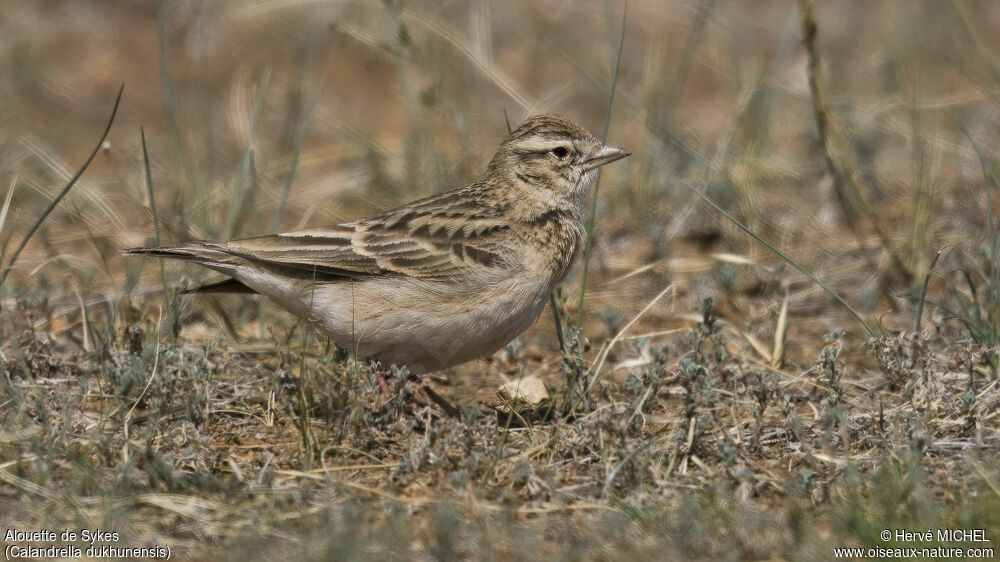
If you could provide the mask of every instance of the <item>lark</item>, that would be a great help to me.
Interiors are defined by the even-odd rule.
[[[530,326],[540,315],[554,287],[565,278],[586,244],[582,205],[602,166],[631,154],[622,148],[604,145],[580,126],[560,116],[531,116],[502,142],[479,181],[422,199],[364,220],[327,227],[222,242],[196,241],[175,247],[125,249],[124,255],[143,255],[196,262],[230,277],[202,290],[258,293],[274,300],[281,307],[319,327],[337,344],[362,358],[407,368],[415,375],[436,371],[492,354]]]

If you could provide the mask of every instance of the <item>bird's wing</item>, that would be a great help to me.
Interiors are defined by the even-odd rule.
[[[221,246],[225,252],[245,258],[261,265],[296,269],[300,275],[314,274],[337,277],[380,276],[407,276],[432,279],[450,277],[460,274],[464,269],[478,267],[502,267],[503,231],[510,227],[494,220],[487,220],[465,213],[445,212],[439,208],[431,210],[411,206],[363,221],[261,237],[235,240]]]

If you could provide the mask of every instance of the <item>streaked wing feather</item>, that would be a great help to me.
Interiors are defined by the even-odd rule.
[[[505,225],[479,217],[443,212],[442,208],[427,204],[408,206],[367,220],[328,227],[232,241],[225,246],[226,251],[265,265],[285,266],[336,277],[403,275],[424,278],[440,278],[458,275],[463,269],[471,267],[498,267],[502,265],[496,236],[482,236],[492,231],[506,229]]]
[[[312,229],[275,235],[234,240],[224,246],[225,251],[246,258],[263,265],[284,266],[334,276],[378,275],[383,273],[374,258],[358,253],[354,250],[351,238],[354,232],[353,228],[338,225],[334,227],[322,229]]]

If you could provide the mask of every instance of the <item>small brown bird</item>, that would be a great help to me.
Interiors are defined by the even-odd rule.
[[[594,182],[599,167],[630,155],[625,149],[603,145],[580,126],[562,117],[542,115],[529,118],[503,141],[478,182],[413,202],[364,220],[329,227],[223,242],[193,242],[173,248],[132,248],[122,253],[193,261],[232,277],[211,288],[267,295],[285,309],[317,325],[339,345],[360,357],[408,367],[413,375],[439,370],[493,353],[530,326],[541,313],[553,288],[563,280],[586,242],[581,201]]]

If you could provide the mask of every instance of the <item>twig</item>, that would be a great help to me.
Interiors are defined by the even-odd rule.
[[[870,221],[883,247],[889,255],[897,272],[908,282],[913,278],[913,272],[906,262],[892,246],[883,221],[878,217],[849,157],[845,139],[831,118],[823,89],[820,82],[820,60],[817,46],[818,24],[812,14],[812,0],[799,0],[799,10],[802,21],[803,39],[808,57],[808,79],[812,96],[813,106],[818,135],[828,170],[833,180],[840,204],[862,247],[866,248],[858,230],[850,203],[856,201]],[[834,147],[839,153],[839,160],[847,174],[842,174],[835,158]]]

